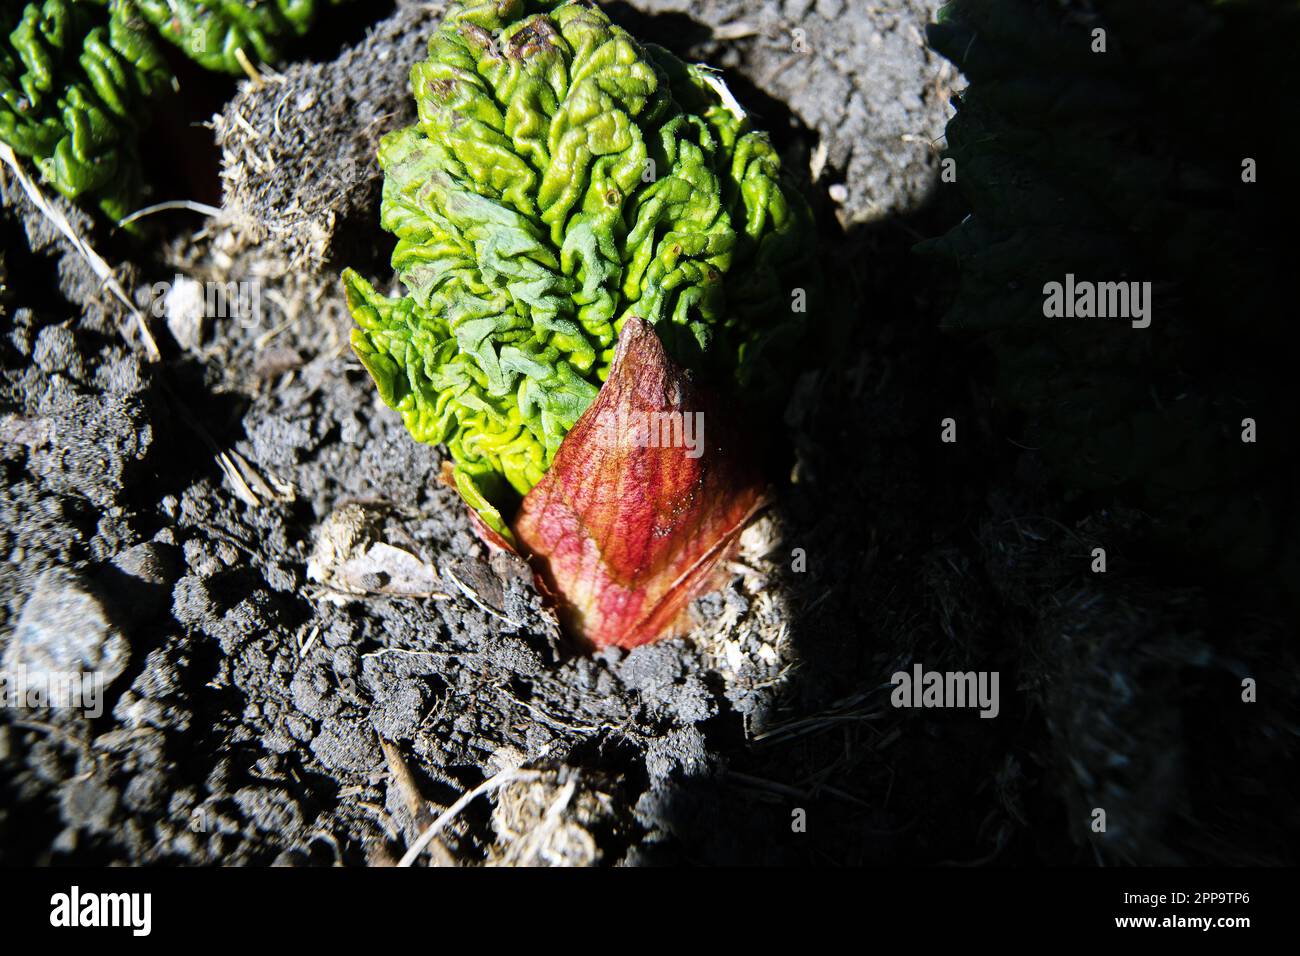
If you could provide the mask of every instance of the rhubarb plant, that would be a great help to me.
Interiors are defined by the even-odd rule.
[[[6,3],[0,13],[0,139],[18,154],[34,160],[43,179],[68,199],[92,201],[115,220],[127,214],[140,193],[139,140],[151,112],[177,83],[165,60],[161,41],[167,41],[206,69],[237,75],[246,65],[276,60],[284,40],[304,34],[325,0],[32,0],[26,4]]]
[[[653,638],[690,587],[650,585],[639,576],[653,563],[663,575],[692,566],[737,530],[736,514],[717,520],[721,500],[732,496],[746,515],[760,498],[746,470],[714,467],[723,437],[715,427],[702,463],[651,443],[590,445],[599,429],[581,428],[586,451],[565,444],[604,388],[621,349],[625,376],[653,374],[662,386],[656,404],[631,380],[619,392],[642,413],[682,414],[676,400],[700,384],[727,396],[758,396],[788,379],[789,351],[803,336],[805,313],[792,308],[791,287],[806,286],[815,272],[808,207],[786,181],[770,137],[756,128],[716,72],[634,39],[593,4],[496,1],[452,6],[409,76],[419,120],[384,137],[377,157],[384,172],[381,223],[397,240],[392,259],[400,290],[384,295],[352,269],[342,276],[348,304],[357,324],[351,342],[386,404],[397,411],[415,440],[447,446],[453,483],[492,536],[559,570],[547,583],[572,612],[579,591],[595,605],[641,608],[642,622],[594,613],[575,628],[594,643],[636,643]],[[577,563],[555,560],[538,500],[568,496],[569,533],[594,544],[593,561],[606,559],[610,516],[639,501],[618,525],[626,536],[654,534],[672,556],[601,565],[627,593],[616,599]],[[551,471],[567,462],[606,477],[578,483]],[[674,521],[651,520],[675,486]],[[641,327],[654,330],[629,353],[620,338]],[[681,467],[694,475],[679,486],[668,475]],[[637,480],[611,484],[611,475],[636,472]],[[529,532],[518,534],[517,513],[527,517]]]

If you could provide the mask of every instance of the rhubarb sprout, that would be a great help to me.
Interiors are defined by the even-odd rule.
[[[637,41],[589,3],[545,4],[502,0],[453,7],[428,44],[428,56],[410,71],[419,120],[384,137],[377,157],[385,174],[380,222],[398,238],[392,259],[402,293],[384,296],[352,269],[343,273],[347,300],[357,324],[351,345],[416,440],[448,446],[457,488],[492,529],[510,537],[500,513],[529,491],[547,471],[568,431],[592,402],[608,373],[621,328],[631,315],[650,322],[670,353],[685,366],[746,389],[763,387],[779,373],[784,344],[798,338],[804,314],[791,309],[790,287],[810,271],[810,218],[802,197],[783,180],[779,157],[766,133],[756,130],[716,72]]]

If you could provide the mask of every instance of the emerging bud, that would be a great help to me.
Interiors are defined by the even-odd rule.
[[[731,438],[737,431],[721,426],[719,405],[670,359],[650,325],[631,317],[622,331],[610,376],[593,403],[568,434],[546,476],[526,496],[514,525],[515,537],[535,561],[537,573],[559,601],[562,620],[570,633],[596,646],[635,647],[671,633],[690,600],[707,589],[713,570],[754,514],[766,503],[763,483],[750,460]],[[674,423],[711,422],[710,441],[687,442],[686,429]]]

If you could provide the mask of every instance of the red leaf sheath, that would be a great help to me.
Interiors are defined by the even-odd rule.
[[[564,439],[547,474],[525,497],[512,529],[542,580],[559,601],[562,620],[570,634],[596,646],[634,647],[673,633],[689,601],[709,587],[712,572],[753,515],[766,504],[765,487],[734,425],[726,421],[719,404],[668,356],[650,324],[630,317],[622,330],[610,374],[595,400]]]

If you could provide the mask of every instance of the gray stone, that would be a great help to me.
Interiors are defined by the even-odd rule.
[[[24,668],[28,681],[49,675],[97,671],[106,685],[125,671],[129,657],[129,644],[110,620],[101,601],[78,574],[63,568],[51,568],[41,574],[21,613],[5,657],[5,667],[10,673]]]

